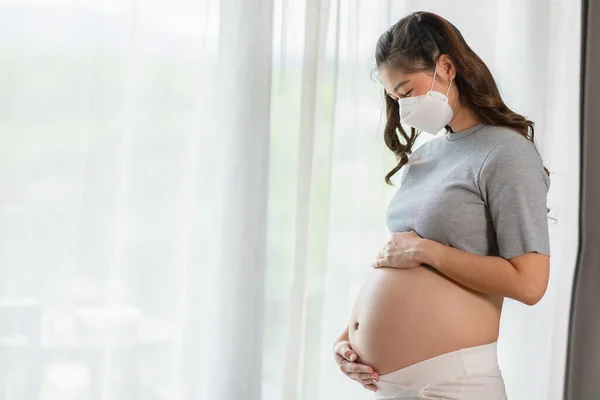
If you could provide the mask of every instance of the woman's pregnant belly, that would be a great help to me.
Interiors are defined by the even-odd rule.
[[[359,358],[357,362],[372,366],[380,375],[438,355],[464,348],[494,342],[498,337],[499,323],[503,298],[494,296],[488,296],[471,290],[444,276],[428,265],[410,269],[380,268],[373,270],[366,279],[355,301],[349,328],[349,342]]]

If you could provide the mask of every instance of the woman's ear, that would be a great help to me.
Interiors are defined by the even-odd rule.
[[[453,63],[449,56],[442,54],[438,60],[438,70],[443,78],[448,82],[454,79],[456,75],[456,71]]]

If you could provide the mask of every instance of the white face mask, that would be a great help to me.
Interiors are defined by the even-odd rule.
[[[448,95],[451,84],[450,80],[446,94],[437,91],[433,91],[437,69],[437,63],[436,65],[430,91],[425,95],[403,98],[398,99],[401,122],[418,130],[433,134],[439,133],[452,119],[453,115],[453,111],[448,102]]]

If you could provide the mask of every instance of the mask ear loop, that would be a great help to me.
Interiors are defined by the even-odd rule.
[[[430,90],[430,92],[434,90],[433,89],[435,81],[438,64],[436,61],[436,65],[434,69],[434,74],[431,87]],[[448,95],[451,87],[452,79],[449,83],[447,91],[445,95],[446,97],[446,99]]]
[[[453,80],[450,80],[446,94],[445,95],[447,99],[449,93],[452,81]]]
[[[432,81],[432,83],[430,88],[430,92],[434,90],[433,89],[435,81],[437,69],[438,64],[437,61],[434,69],[434,75]]]

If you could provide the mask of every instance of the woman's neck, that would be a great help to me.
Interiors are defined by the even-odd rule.
[[[467,108],[461,106],[449,125],[452,129],[453,132],[459,132],[465,130],[482,123],[483,122],[474,112]]]

